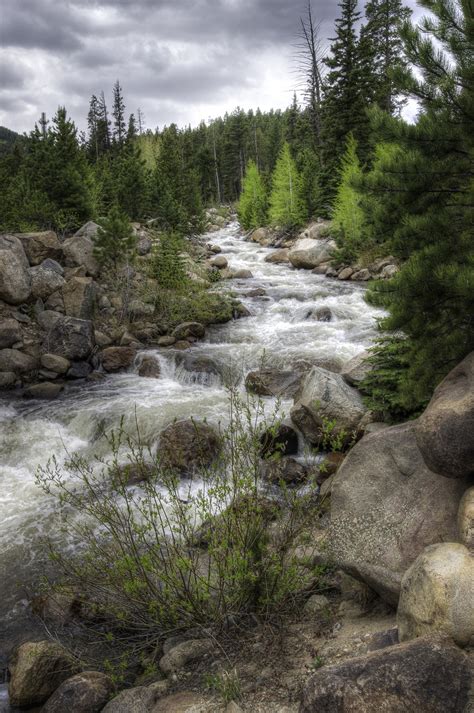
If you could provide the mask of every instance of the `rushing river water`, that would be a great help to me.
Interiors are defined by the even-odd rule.
[[[101,426],[116,427],[123,416],[130,430],[138,423],[141,436],[155,439],[161,429],[176,418],[205,417],[212,422],[225,421],[228,407],[228,395],[219,376],[191,372],[178,363],[183,354],[163,349],[155,350],[161,362],[162,374],[159,379],[140,378],[134,372],[109,376],[101,382],[72,386],[55,402],[25,402],[6,398],[0,405],[0,474],[0,653],[26,620],[27,606],[25,588],[43,571],[45,560],[40,539],[51,532],[53,503],[35,484],[35,469],[53,455],[63,461],[67,452],[79,451],[84,455],[103,454],[107,444],[97,437]],[[270,250],[244,240],[238,223],[209,236],[209,241],[220,246],[231,267],[251,270],[253,279],[227,281],[220,288],[237,292],[252,316],[208,329],[205,340],[193,346],[187,354],[209,357],[242,378],[251,368],[258,368],[264,352],[267,366],[289,367],[302,358],[314,362],[334,359],[341,364],[363,350],[374,339],[377,311],[364,302],[364,287],[356,283],[343,283],[284,265],[263,262]],[[311,310],[329,306],[333,316],[331,322],[320,322],[307,317]],[[265,290],[265,296],[251,298],[245,294],[259,286]],[[291,403],[282,405],[287,413]]]

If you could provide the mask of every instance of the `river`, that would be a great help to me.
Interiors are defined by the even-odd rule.
[[[8,647],[14,637],[31,625],[27,617],[27,589],[45,568],[45,558],[41,539],[52,532],[54,504],[35,484],[35,469],[53,455],[64,461],[67,452],[78,451],[85,455],[105,452],[106,443],[97,436],[101,426],[113,429],[123,416],[127,427],[133,429],[137,420],[142,437],[153,438],[176,417],[206,417],[210,422],[225,421],[228,407],[228,394],[219,376],[188,371],[179,363],[183,353],[163,349],[155,350],[161,362],[162,372],[160,379],[144,379],[133,372],[107,376],[102,382],[71,385],[55,402],[30,402],[4,397],[0,405],[0,451],[1,455],[0,524],[0,652]],[[376,336],[376,318],[381,313],[364,302],[364,287],[360,284],[333,280],[284,265],[264,262],[270,250],[245,240],[238,224],[234,223],[209,237],[210,242],[219,245],[231,268],[251,270],[252,279],[225,281],[218,289],[233,289],[250,312],[251,316],[207,329],[206,339],[192,346],[191,355],[210,357],[217,363],[231,369],[242,383],[246,372],[260,365],[264,352],[266,366],[288,367],[302,359],[317,362],[329,360],[343,363],[367,347]],[[311,310],[329,306],[333,316],[331,322],[321,322],[307,317]],[[250,297],[245,294],[258,287],[266,290],[262,297]],[[288,413],[291,403],[285,402],[282,408]]]

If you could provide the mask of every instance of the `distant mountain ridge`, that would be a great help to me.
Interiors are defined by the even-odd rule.
[[[0,156],[10,152],[15,142],[20,136],[20,134],[0,125]]]

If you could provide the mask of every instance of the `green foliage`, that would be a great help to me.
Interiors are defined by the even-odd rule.
[[[414,418],[420,414],[427,402],[420,402],[415,393],[409,393],[403,387],[407,371],[410,367],[411,351],[409,341],[402,335],[394,335],[381,337],[370,351],[368,362],[372,365],[372,369],[365,378],[359,387],[364,396],[364,401],[368,408],[380,416],[384,421],[393,422],[403,421],[409,418]]]
[[[350,262],[355,259],[364,246],[364,238],[366,237],[365,216],[361,206],[361,195],[357,187],[362,177],[362,172],[357,153],[357,143],[351,133],[347,141],[347,147],[341,163],[341,177],[334,204],[334,209],[332,219],[332,229],[336,237],[339,249],[338,256],[341,260]]]
[[[188,279],[182,254],[184,246],[182,240],[176,233],[164,233],[160,235],[159,245],[154,247],[151,265],[151,276],[157,280],[160,289],[171,290],[182,290],[187,287]]]
[[[127,215],[116,205],[111,208],[107,217],[101,220],[100,227],[94,240],[94,254],[99,263],[103,266],[107,266],[116,268],[120,265],[126,264],[133,260],[135,253],[135,244],[136,240]]]
[[[231,702],[240,700],[242,694],[240,681],[237,670],[233,669],[234,670],[213,674],[206,674],[204,678],[204,682],[206,686],[210,691],[219,695],[223,700],[227,704]]]
[[[267,208],[266,192],[258,169],[254,161],[249,161],[243,183],[242,191],[238,207],[238,214],[240,222],[245,229],[256,228],[266,224],[266,206]]]
[[[291,155],[289,145],[285,143],[281,151],[272,176],[272,188],[269,201],[269,219],[272,224],[284,227],[298,227],[305,221],[305,208],[302,196],[302,185],[301,178]]]
[[[260,488],[261,436],[279,417],[277,411],[264,419],[263,403],[240,400],[234,391],[229,391],[229,426],[220,430],[220,454],[212,466],[200,470],[201,485],[184,496],[182,477],[151,452],[136,431],[126,432],[127,424],[133,423],[133,417],[123,421],[119,431],[105,436],[111,456],[105,461],[88,462],[78,455],[71,454],[63,468],[53,457],[47,467],[38,469],[37,480],[45,492],[56,497],[63,516],[64,535],[78,537],[82,547],[72,555],[70,550],[52,549],[55,567],[63,576],[56,589],[79,592],[80,599],[101,618],[104,638],[114,644],[125,641],[130,647],[153,647],[171,632],[212,625],[217,633],[233,622],[238,625],[255,625],[255,616],[272,621],[291,607],[314,581],[315,572],[301,567],[292,552],[307,527],[317,517],[318,507],[309,489],[307,494],[283,488],[278,502],[263,496]],[[240,689],[235,677],[227,677],[217,684],[222,695],[235,697]],[[143,473],[147,476],[140,489],[129,487],[128,481],[132,473]]]

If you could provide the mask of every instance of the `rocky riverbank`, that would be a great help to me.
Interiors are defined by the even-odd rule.
[[[121,692],[104,672],[84,671],[80,661],[53,642],[25,642],[9,660],[11,702],[21,707],[41,706],[47,712],[67,710],[119,713],[132,710],[150,713],[268,711],[284,713],[348,710],[359,712],[422,710],[434,713],[468,711],[472,685],[472,648],[474,644],[474,541],[473,479],[474,355],[470,355],[440,384],[424,414],[417,421],[395,426],[372,422],[356,387],[366,368],[361,349],[349,363],[334,352],[333,363],[314,358],[315,347],[336,329],[335,338],[341,339],[342,319],[339,305],[319,296],[311,305],[294,300],[287,312],[294,314],[299,308],[298,334],[314,330],[313,360],[298,359],[289,351],[282,363],[244,370],[247,389],[267,399],[282,398],[290,405],[290,420],[278,434],[269,434],[261,448],[271,452],[272,438],[285,447],[277,472],[269,475],[272,487],[303,482],[309,474],[295,458],[300,438],[307,448],[319,443],[329,420],[337,425],[331,435],[341,439],[342,453],[334,454],[327,468],[320,468],[320,501],[325,505],[296,552],[301,565],[314,577],[314,587],[302,593],[303,603],[283,622],[253,627],[242,634],[234,630],[221,640],[213,629],[193,630],[166,639],[155,653],[152,668],[138,670],[131,687]],[[185,472],[216,452],[216,433],[204,423],[198,444],[190,424],[182,419],[162,430],[159,439],[174,467]],[[49,626],[73,626],[79,616],[72,599],[51,603],[42,613]],[[229,252],[207,247],[205,261],[214,262],[216,255],[225,259],[210,269],[257,272],[258,263],[250,270],[239,261],[232,241]],[[242,293],[256,292],[255,296],[243,298],[253,320],[251,301],[268,298],[270,287],[244,286],[252,277],[233,278]],[[203,339],[200,327],[187,325],[171,339]],[[189,341],[190,357],[203,360],[202,342]],[[157,354],[140,355],[144,372],[155,367]],[[300,283],[311,276],[320,292],[322,279],[302,266]],[[345,455],[347,433],[358,443]],[[271,253],[266,254],[266,265],[278,265]],[[289,345],[296,336],[289,321]],[[285,345],[284,326],[278,313],[282,340]],[[276,536],[269,524],[269,538]],[[262,333],[261,321],[254,328]]]

